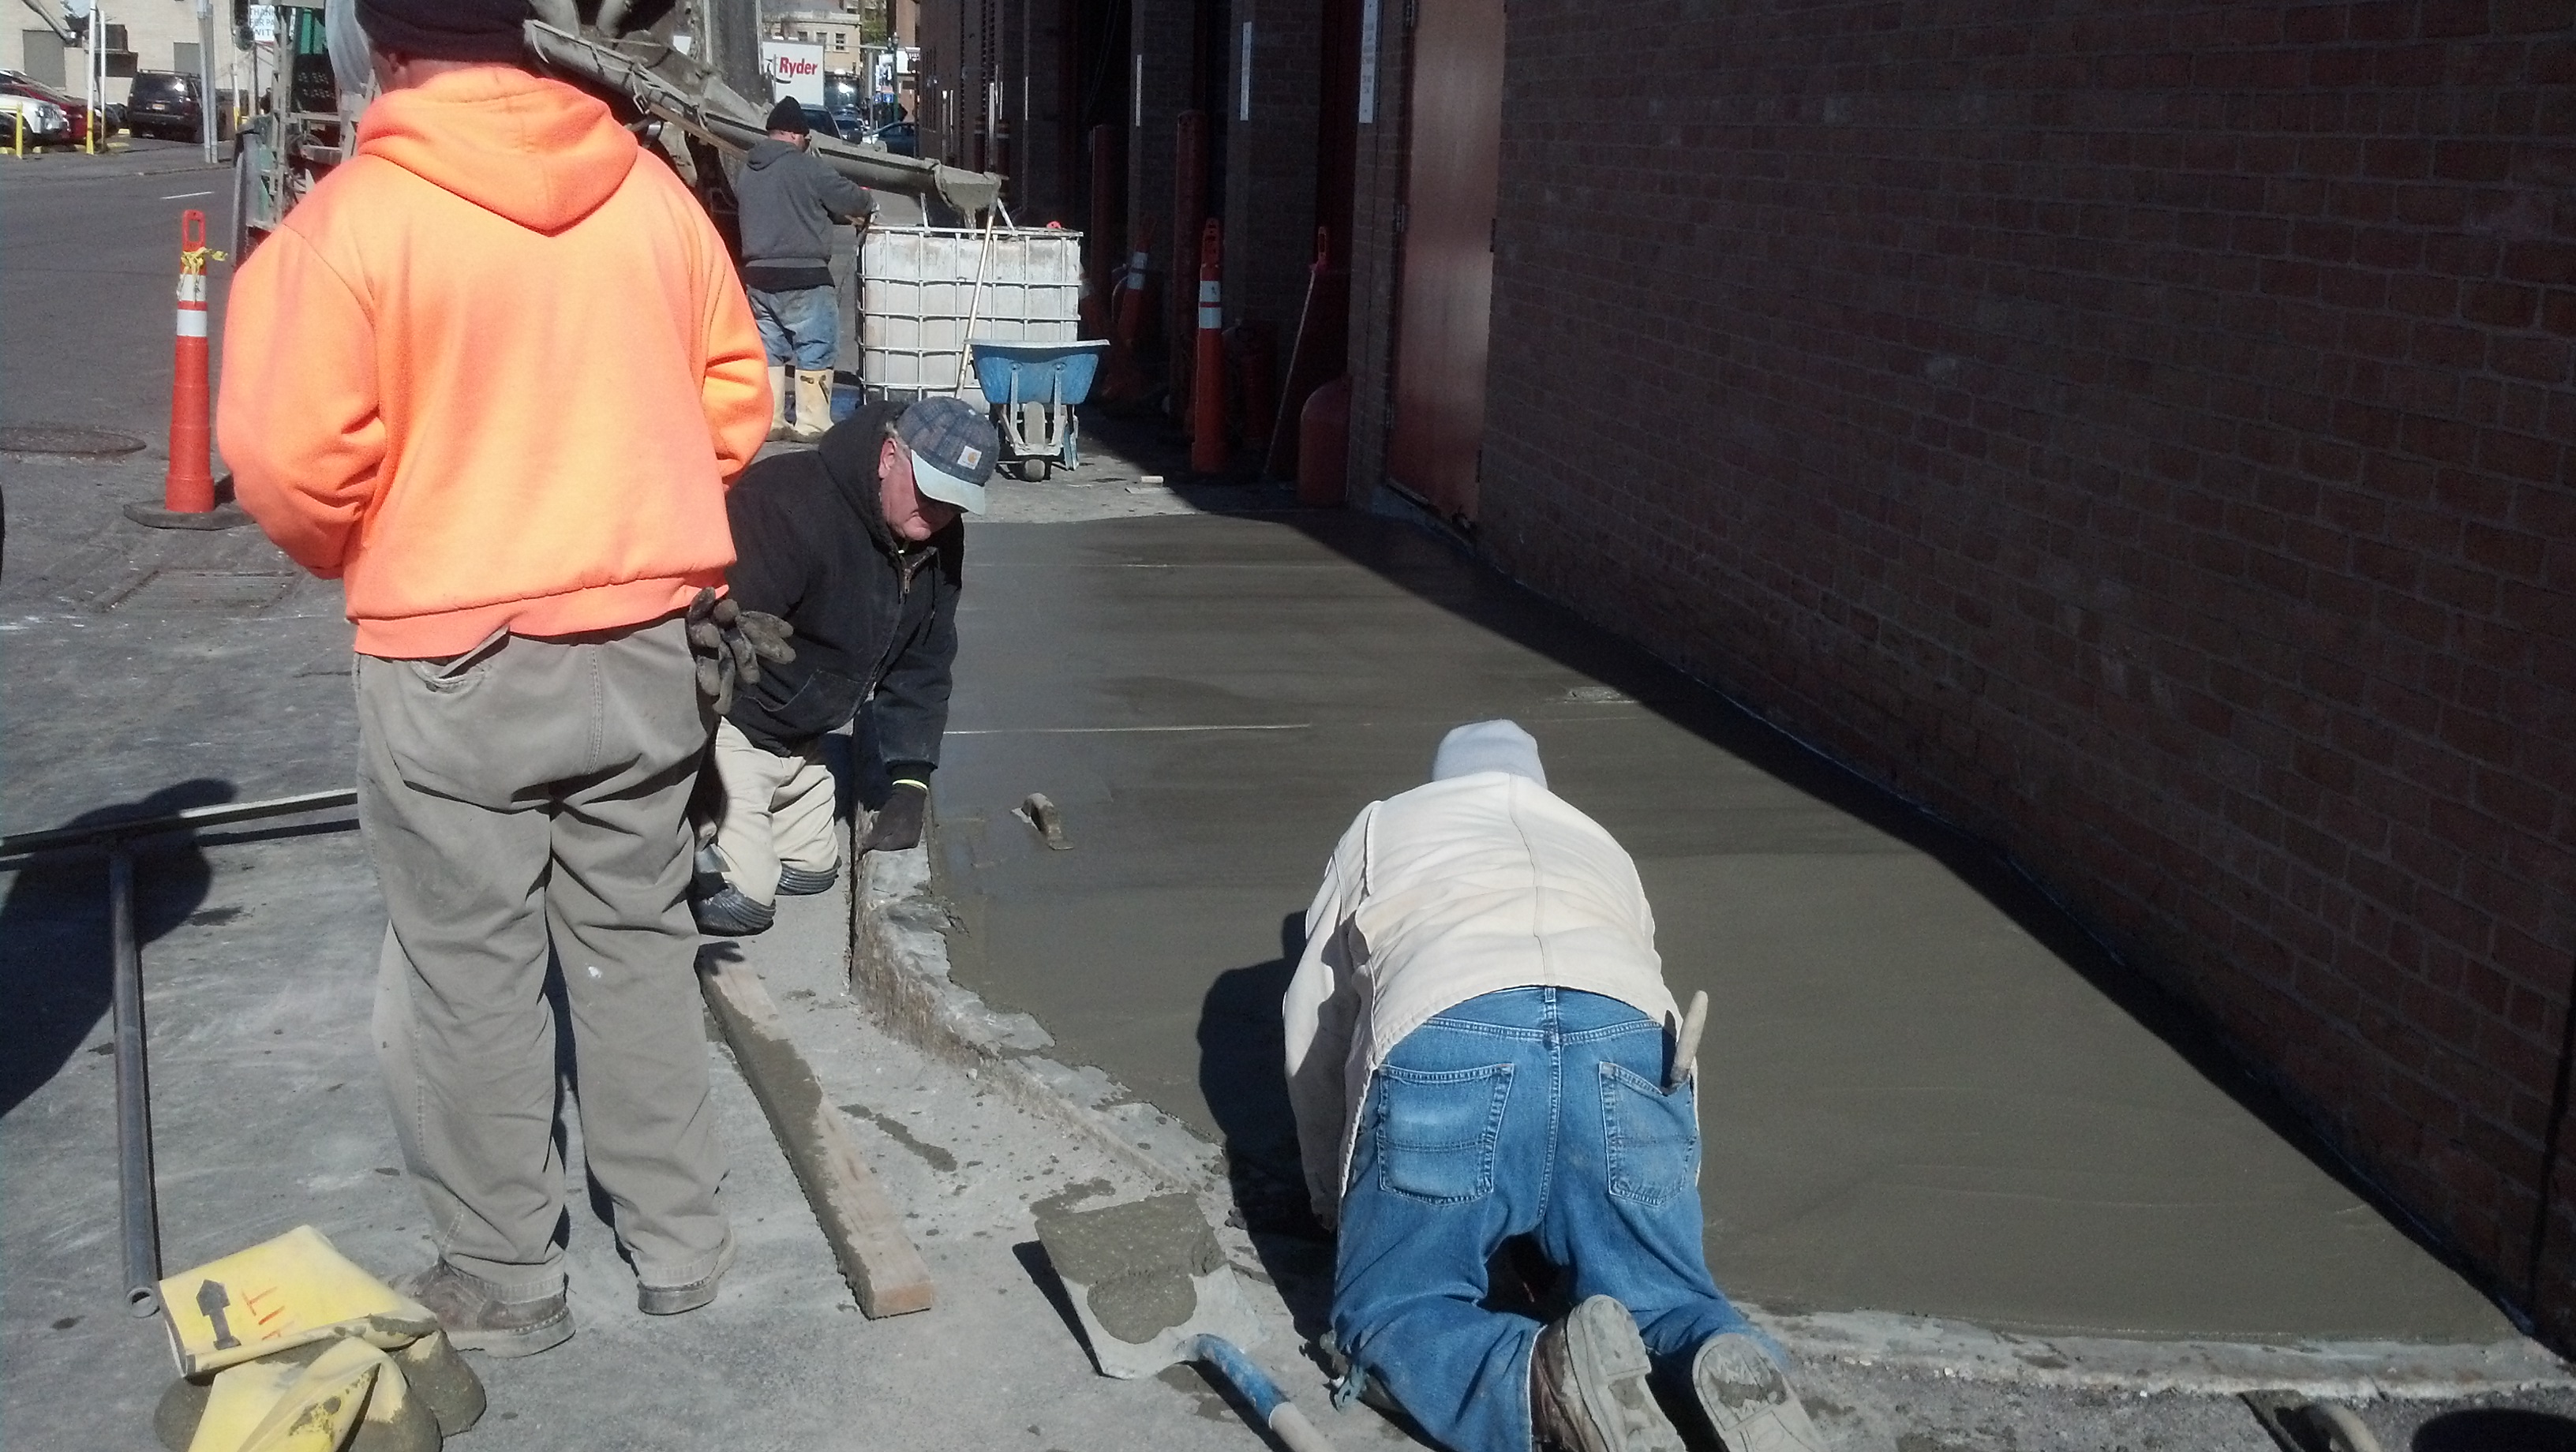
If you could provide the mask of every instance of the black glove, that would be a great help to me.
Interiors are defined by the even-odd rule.
[[[794,660],[796,652],[786,644],[794,628],[776,616],[741,609],[731,597],[718,597],[711,588],[702,588],[689,606],[685,618],[685,633],[696,659],[696,680],[699,691],[713,700],[717,715],[729,713],[737,683],[758,684],[761,660],[782,663]]]
[[[868,831],[858,844],[858,852],[906,850],[918,845],[923,833],[928,795],[927,784],[905,779],[896,783],[891,797],[875,814]]]

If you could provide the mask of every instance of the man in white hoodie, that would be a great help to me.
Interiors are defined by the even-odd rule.
[[[1287,1076],[1313,1208],[1340,1233],[1331,1326],[1356,1375],[1380,1384],[1437,1441],[1460,1452],[1681,1452],[1682,1439],[1652,1390],[1702,1410],[1729,1452],[1822,1452],[1823,1444],[1782,1375],[1772,1348],[1715,1287],[1704,1258],[1692,1068],[1653,942],[1653,921],[1633,862],[1603,828],[1548,791],[1534,740],[1508,720],[1454,729],[1439,746],[1430,783],[1366,807],[1339,843],[1305,921],[1308,939],[1284,1003]],[[1486,1307],[1489,1262],[1509,1238],[1526,1237],[1570,1282],[1575,1307],[1551,1323]]]

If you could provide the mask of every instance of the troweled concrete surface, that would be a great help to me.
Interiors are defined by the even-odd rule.
[[[1359,806],[1420,782],[1440,733],[1463,720],[1509,715],[1539,737],[1555,789],[1607,826],[1639,858],[1674,988],[1713,999],[1703,1063],[1708,1249],[1729,1291],[1772,1311],[1875,1311],[1947,1318],[1992,1328],[2099,1337],[2491,1343],[2515,1336],[2498,1311],[2302,1147],[2269,1101],[2007,871],[1636,652],[1506,584],[1411,527],[1365,515],[1288,515],[974,528],[954,713],[939,783],[941,888],[956,908],[955,978],[999,1007],[1034,1013],[1065,1062],[1091,1065],[1228,1148],[1237,1193],[1257,1225],[1297,1219],[1292,1129],[1280,1085],[1277,1005],[1315,874]],[[1011,811],[1032,791],[1059,804],[1073,851],[1048,851]]]

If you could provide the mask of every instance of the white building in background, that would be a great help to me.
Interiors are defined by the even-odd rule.
[[[177,71],[193,74],[200,68],[200,29],[195,0],[96,0],[110,52],[106,99],[113,104],[125,100],[135,71]],[[0,68],[19,72],[85,100],[84,69],[88,50],[84,27],[95,0],[3,0],[13,21],[0,28]],[[212,0],[215,44],[214,69],[217,86],[227,91],[245,89],[250,83],[250,52],[237,42],[236,15],[246,23],[248,7],[231,0]]]

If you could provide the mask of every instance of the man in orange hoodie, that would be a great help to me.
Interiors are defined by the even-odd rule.
[[[357,0],[380,95],[359,123],[356,149],[239,269],[230,299],[219,428],[241,501],[278,545],[317,576],[341,579],[356,632],[361,824],[388,904],[374,1025],[406,1161],[430,1208],[440,1259],[401,1287],[436,1311],[457,1346],[527,1355],[571,1335],[561,1254],[555,1023],[544,992],[552,955],[570,1014],[583,1145],[653,1314],[686,1311],[711,1301],[734,1247],[722,1209],[693,953],[686,805],[714,719],[698,684],[683,611],[733,560],[723,495],[768,433],[763,348],[722,244],[690,194],[588,95],[523,68],[525,0]]]

